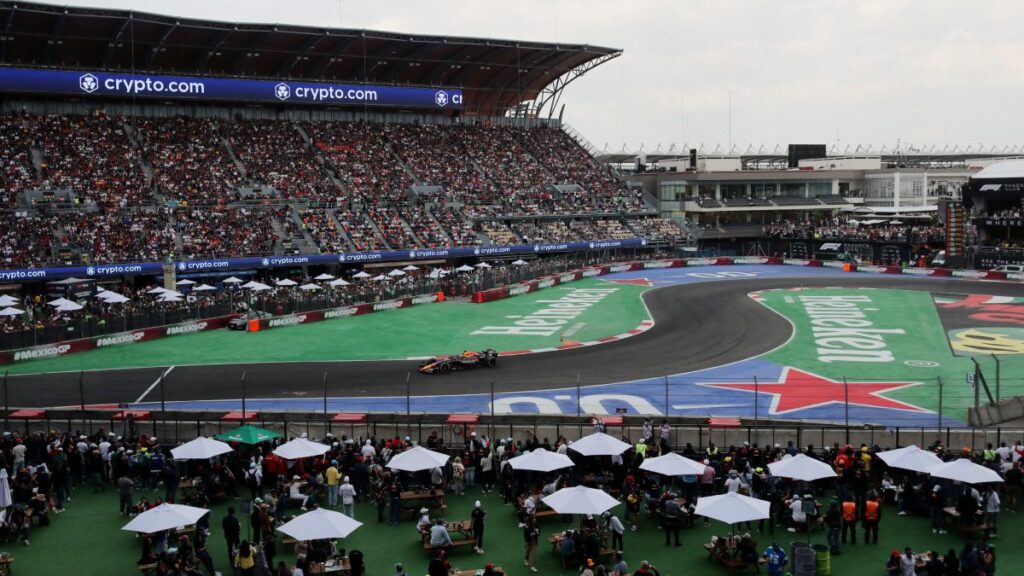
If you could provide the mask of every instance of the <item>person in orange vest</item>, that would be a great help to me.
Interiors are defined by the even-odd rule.
[[[864,535],[865,543],[873,543],[877,544],[878,538],[879,525],[881,517],[881,507],[874,490],[869,495],[864,507],[863,515]]]
[[[847,544],[847,535],[849,534],[851,544],[856,544],[856,540],[858,513],[857,506],[851,497],[848,494],[844,499],[841,507],[842,515],[842,531],[841,540],[843,544]]]

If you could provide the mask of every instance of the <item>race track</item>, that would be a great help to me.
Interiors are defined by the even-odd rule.
[[[241,375],[245,372],[247,398],[295,398],[323,396],[323,373],[327,372],[330,397],[403,396],[407,389],[420,396],[484,393],[490,390],[491,377],[498,392],[542,390],[575,386],[578,378],[583,387],[700,370],[750,358],[780,346],[791,336],[790,323],[746,296],[752,291],[796,286],[894,288],[941,293],[981,292],[998,296],[1018,296],[1023,293],[1019,284],[858,275],[854,276],[729,280],[658,287],[645,293],[644,299],[657,325],[635,337],[598,346],[500,359],[498,369],[452,373],[446,376],[419,375],[414,361],[364,362],[312,362],[176,367],[165,378],[164,398],[168,401],[231,399],[241,397]],[[160,401],[159,387],[153,386],[167,367],[86,372],[82,380],[86,404],[133,403],[144,397],[147,402]],[[45,407],[79,405],[79,375],[65,373],[13,376],[9,379],[10,407]]]

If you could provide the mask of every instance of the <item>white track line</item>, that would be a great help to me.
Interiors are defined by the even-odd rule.
[[[161,376],[156,379],[142,394],[134,403],[139,403],[172,371],[176,367],[171,365],[167,370],[163,372]]]

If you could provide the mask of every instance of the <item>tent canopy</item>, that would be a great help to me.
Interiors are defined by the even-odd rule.
[[[244,425],[234,430],[228,431],[216,436],[215,438],[227,442],[237,442],[239,443],[253,445],[276,438],[281,437],[281,434],[272,431],[257,427],[248,425]]]

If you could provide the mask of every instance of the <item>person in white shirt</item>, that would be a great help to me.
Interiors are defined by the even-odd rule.
[[[790,532],[794,532],[806,525],[807,517],[803,509],[803,504],[801,499],[797,497],[794,497],[789,507],[791,511],[793,526],[787,529]]]
[[[343,482],[339,488],[339,494],[342,500],[343,513],[351,518],[355,519],[354,512],[354,500],[356,492],[348,476],[344,476]]]
[[[418,532],[423,532],[428,530],[432,524],[432,522],[429,516],[429,510],[426,508],[421,508],[419,512],[420,514],[416,527]]]
[[[376,449],[372,444],[371,440],[367,439],[364,444],[360,451],[361,455],[365,458],[374,457],[376,456]]]
[[[729,476],[725,482],[725,486],[728,493],[738,492],[740,485],[741,487],[742,482],[736,470],[732,470],[729,472]]]
[[[998,493],[995,489],[990,489],[986,497],[985,512],[986,523],[989,528],[989,538],[997,537],[998,523],[998,519],[1001,502]]]

